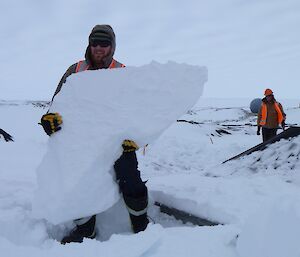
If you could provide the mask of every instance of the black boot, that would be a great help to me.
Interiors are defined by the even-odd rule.
[[[95,224],[96,220],[96,216],[94,214],[88,221],[81,225],[77,225],[70,233],[70,234],[66,236],[61,240],[61,244],[64,244],[74,242],[81,243],[83,242],[83,238],[88,238],[93,239],[96,237]]]
[[[124,195],[123,196],[125,203],[129,213],[133,232],[136,233],[140,232],[145,230],[149,222],[147,216],[148,198],[147,189],[146,192],[145,196],[138,198],[134,198]]]
[[[134,233],[137,233],[145,230],[146,229],[149,222],[147,215],[147,213],[145,213],[139,216],[137,216],[130,214],[129,213],[132,226],[132,229]]]

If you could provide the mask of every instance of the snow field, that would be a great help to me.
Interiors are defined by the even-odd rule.
[[[283,160],[278,171],[273,169],[273,154],[278,149],[287,150],[287,142],[279,142],[276,148],[262,153],[270,157],[264,159],[263,165],[257,165],[256,173],[246,168],[248,164],[253,165],[255,159],[252,155],[239,162],[231,162],[221,165],[222,161],[260,142],[260,137],[255,136],[255,128],[250,126],[239,127],[230,135],[210,136],[220,125],[228,122],[228,118],[213,120],[200,126],[178,122],[174,124],[154,143],[147,147],[145,156],[141,148],[138,154],[140,168],[144,179],[149,179],[148,184],[152,200],[160,200],[202,216],[228,224],[224,226],[208,227],[184,227],[171,219],[167,228],[159,224],[151,225],[145,232],[135,235],[128,230],[125,214],[121,215],[122,225],[117,234],[110,235],[115,228],[105,226],[108,221],[119,226],[117,217],[112,215],[117,210],[121,213],[127,213],[120,204],[102,215],[103,223],[99,220],[97,226],[103,230],[98,240],[87,240],[82,244],[73,244],[62,246],[50,237],[59,238],[65,232],[65,227],[54,227],[42,220],[33,219],[31,210],[33,193],[36,186],[35,170],[45,151],[47,138],[37,123],[45,110],[21,103],[12,106],[7,103],[0,106],[0,113],[5,119],[5,125],[1,127],[14,136],[15,142],[9,144],[0,139],[1,156],[0,179],[0,248],[8,256],[96,256],[134,256],[169,256],[182,257],[188,250],[189,256],[260,257],[299,257],[299,248],[296,240],[299,229],[299,177],[296,171],[290,170]],[[293,104],[285,104],[288,117],[296,117],[300,110]],[[212,119],[203,114],[210,105],[198,107],[194,115],[199,121],[201,117],[207,120]],[[161,218],[153,208],[149,213],[154,220],[160,222]],[[247,103],[242,105],[239,100],[231,105],[247,111]],[[27,117],[22,123],[29,133],[18,126],[18,117]],[[223,106],[217,106],[219,114],[224,106],[230,106],[226,100],[219,100]],[[242,119],[240,123],[254,122],[253,117]],[[22,153],[27,157],[16,160],[16,155],[11,153]],[[296,145],[290,151],[300,146],[296,137],[292,143]],[[207,99],[200,99],[199,103],[204,104]],[[300,163],[294,158],[295,164]],[[208,137],[213,139],[213,145]],[[188,169],[181,169],[184,165]]]

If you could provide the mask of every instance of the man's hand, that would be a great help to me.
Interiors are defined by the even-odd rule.
[[[133,141],[131,140],[124,140],[122,144],[123,150],[123,152],[131,152],[135,151],[139,149],[138,145]]]
[[[62,118],[60,114],[58,113],[48,113],[44,115],[43,115],[39,124],[43,126],[44,130],[46,133],[49,136],[58,131],[62,128],[60,126],[62,123]]]
[[[3,136],[5,141],[7,142],[10,141],[14,141],[11,135],[4,131],[5,130],[0,129],[0,138],[2,134],[2,136]]]
[[[257,135],[260,135],[260,132],[261,126],[257,126]]]
[[[285,125],[286,127],[285,121],[282,121],[281,125],[283,130],[285,130]]]

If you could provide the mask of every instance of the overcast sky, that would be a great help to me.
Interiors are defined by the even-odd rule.
[[[91,0],[53,0],[49,1],[35,0],[1,1],[0,12],[1,54],[0,99],[50,99],[60,78],[68,67],[84,57],[88,35],[95,24],[109,24],[113,26],[117,39],[117,49],[114,57],[128,66],[138,66],[149,63],[153,60],[164,63],[169,60],[208,67],[208,81],[204,89],[204,97],[261,97],[265,88],[270,87],[278,98],[300,98],[300,0],[194,0],[190,1],[164,0],[143,1],[139,0],[113,1]]]

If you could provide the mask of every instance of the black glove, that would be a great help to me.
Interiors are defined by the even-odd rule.
[[[261,126],[257,126],[257,135],[260,135],[260,132]]]
[[[285,121],[282,121],[281,125],[283,130],[285,130],[285,125],[286,127]]]
[[[4,131],[5,130],[0,129],[0,135],[2,135],[3,136],[5,141],[7,142],[10,141],[14,141],[11,135]]]
[[[62,118],[60,114],[58,113],[48,113],[44,115],[43,115],[39,124],[43,126],[44,130],[46,133],[46,134],[50,136],[51,135],[55,132],[59,131],[61,129],[60,125],[62,124]]]
[[[131,152],[135,151],[139,149],[138,145],[133,141],[131,140],[124,140],[122,144],[123,150],[123,152]]]

